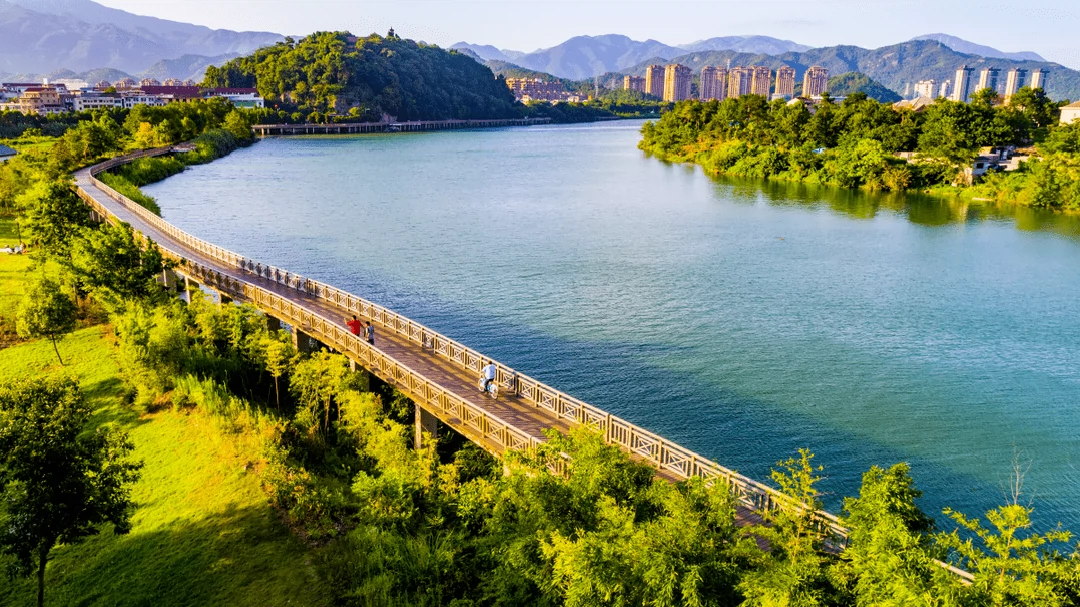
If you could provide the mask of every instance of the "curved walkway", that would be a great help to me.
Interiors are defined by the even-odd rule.
[[[723,467],[680,446],[496,362],[501,393],[497,401],[477,392],[475,383],[488,357],[394,312],[339,289],[246,258],[185,233],[102,183],[94,175],[135,159],[172,153],[174,148],[163,148],[130,155],[78,171],[75,176],[79,194],[103,220],[125,222],[161,248],[164,254],[180,263],[175,271],[237,300],[252,303],[270,316],[280,319],[341,353],[408,395],[423,409],[493,453],[532,447],[544,440],[542,431],[551,427],[563,431],[582,424],[601,432],[607,441],[656,467],[662,477],[678,481],[694,476],[726,483],[740,504],[739,518],[745,521],[758,518],[754,513],[771,509],[800,507],[773,489]],[[344,319],[353,315],[370,321],[378,328],[374,347],[346,331]],[[834,515],[822,512],[817,519],[839,539],[847,534]]]

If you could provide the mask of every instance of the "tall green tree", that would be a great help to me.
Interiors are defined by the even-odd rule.
[[[137,478],[141,464],[129,462],[127,456],[134,447],[122,432],[115,430],[86,431],[91,409],[74,379],[24,379],[0,386],[0,552],[11,557],[9,573],[28,576],[37,571],[37,606],[44,605],[46,567],[52,550],[56,545],[78,543],[100,532],[103,525],[112,524],[115,533],[127,533],[130,528],[130,486]]]
[[[132,301],[159,301],[164,295],[164,290],[157,281],[163,271],[174,267],[174,263],[165,260],[159,248],[149,238],[142,244],[129,224],[104,225],[101,229],[85,232],[74,244],[71,257],[71,269],[76,278],[109,310],[118,311]]]
[[[69,181],[60,179],[39,181],[17,198],[22,219],[21,226],[28,240],[40,248],[40,252],[47,256],[64,258],[69,256],[71,244],[83,228],[91,224],[89,208],[80,199]]]
[[[46,338],[50,340],[61,366],[64,363],[58,349],[58,341],[76,328],[77,307],[70,297],[61,289],[60,285],[45,276],[30,285],[25,294],[17,312],[17,331],[22,338]]]

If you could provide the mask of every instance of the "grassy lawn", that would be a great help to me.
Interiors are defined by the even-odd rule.
[[[56,548],[47,571],[47,604],[52,605],[168,606],[195,605],[320,605],[327,602],[310,564],[311,552],[286,529],[270,506],[249,463],[255,458],[251,439],[225,432],[203,414],[166,411],[140,416],[123,404],[123,390],[105,327],[97,326],[77,331],[59,344],[68,367],[60,368],[48,342],[27,343],[0,350],[0,381],[46,373],[77,375],[95,409],[95,423],[125,427],[136,446],[134,457],[146,463],[132,496],[137,504],[131,534],[117,537],[110,529],[80,545]],[[37,597],[33,580],[10,581],[0,573],[0,603],[1,607],[32,605]]]

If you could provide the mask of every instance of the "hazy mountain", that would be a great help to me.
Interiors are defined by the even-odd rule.
[[[766,36],[728,36],[724,37],[717,37],[677,46],[687,52],[717,51],[728,50],[748,53],[777,55],[788,52],[797,52],[809,50],[811,47],[803,45],[787,40],[782,40]]]
[[[186,55],[176,59],[163,60],[153,65],[149,68],[138,74],[139,78],[152,78],[160,80],[171,78],[177,78],[183,80],[190,79],[201,83],[207,68],[212,65],[220,65],[240,55],[233,53],[227,53],[213,57],[207,57],[199,55]]]
[[[851,72],[861,72],[899,94],[903,94],[908,86],[925,79],[945,80],[953,78],[957,68],[965,64],[977,71],[985,67],[997,67],[1002,69],[1002,84],[1005,70],[1015,67],[1023,67],[1029,70],[1041,68],[1049,72],[1046,89],[1048,94],[1055,99],[1080,99],[1080,73],[1055,63],[1012,60],[1007,61],[960,53],[937,41],[911,41],[871,50],[853,46],[837,46],[773,55],[717,51],[684,54],[670,59],[699,71],[705,65],[757,65],[768,66],[775,70],[784,65],[795,67],[799,81],[808,67],[814,65],[825,66],[834,76]],[[650,61],[645,61],[622,72],[642,76]]]
[[[100,5],[88,0],[0,0],[0,71],[11,73],[44,73],[63,68],[79,72],[106,66],[132,73],[144,71],[160,61],[178,59],[186,55],[216,56],[249,52],[282,39],[281,35],[259,32],[232,32],[135,15]]]
[[[623,70],[645,60],[660,57],[665,59],[686,53],[681,49],[652,40],[640,42],[621,35],[610,34],[598,36],[580,36],[572,38],[556,46],[528,53],[516,58],[505,59],[525,68],[546,72],[562,78],[585,79],[605,72]]]
[[[684,45],[672,46],[654,40],[636,41],[621,35],[612,34],[599,36],[578,36],[553,47],[528,53],[497,48],[490,45],[481,45],[459,42],[450,48],[468,49],[486,61],[501,61],[514,64],[523,68],[546,72],[561,78],[580,80],[611,72],[622,70],[644,61],[665,63],[672,58],[689,52],[727,50],[756,53],[773,54],[806,50],[810,48],[790,41],[763,36],[733,36],[712,38]]]
[[[459,42],[452,45],[450,48],[460,50],[467,50],[479,57],[485,61],[490,60],[510,62],[516,57],[520,57],[526,54],[520,51],[502,50],[490,45],[477,45],[464,42]]]
[[[991,47],[970,42],[954,36],[939,33],[919,36],[911,40],[932,40],[940,42],[957,52],[991,58],[996,58],[1045,62],[1046,59],[1034,52],[1004,52]]]

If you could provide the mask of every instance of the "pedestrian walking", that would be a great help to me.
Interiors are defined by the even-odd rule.
[[[365,334],[366,338],[369,344],[374,345],[375,343],[375,330],[373,325],[369,322],[366,323]]]

